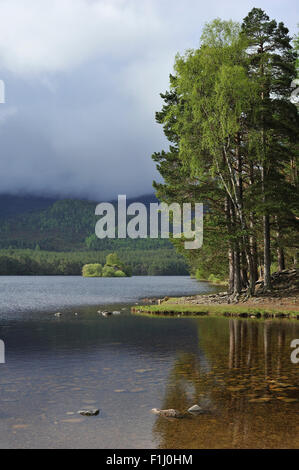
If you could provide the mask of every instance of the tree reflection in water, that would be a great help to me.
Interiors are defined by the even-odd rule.
[[[201,404],[207,413],[178,420],[157,417],[152,430],[159,448],[296,448],[299,444],[298,414],[299,410],[299,388],[298,365],[292,363],[290,359],[292,339],[299,337],[299,326],[296,322],[278,321],[256,321],[236,319],[203,318],[193,321],[198,330],[198,351],[190,353],[178,352],[168,380],[163,401],[163,408],[175,408],[183,412],[196,403]]]

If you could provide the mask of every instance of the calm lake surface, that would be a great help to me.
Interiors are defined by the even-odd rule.
[[[121,279],[66,277],[2,277],[0,281],[0,337],[6,345],[6,364],[0,364],[0,448],[258,448],[295,448],[299,446],[298,414],[299,410],[299,365],[291,362],[291,341],[299,336],[299,321],[270,321],[217,318],[150,318],[130,314],[130,306],[143,297],[188,294],[213,291],[213,287],[184,277],[137,277]],[[153,408],[175,408],[183,412],[197,402],[206,410],[204,414],[174,420],[158,417],[149,412]],[[99,417],[84,417],[78,414],[77,410],[96,407],[101,409]],[[105,318],[96,311],[106,305],[112,310],[120,310],[121,314]],[[56,310],[64,314],[59,318],[53,316]]]

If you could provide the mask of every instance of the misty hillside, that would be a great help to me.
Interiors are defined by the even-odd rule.
[[[6,194],[0,194],[0,220],[8,217],[23,213],[45,209],[52,205],[58,198],[41,197],[26,195],[22,196]]]
[[[143,249],[168,248],[172,250],[172,246],[168,240],[142,239],[135,240],[125,239],[112,239],[98,240],[94,234],[95,225],[98,218],[94,214],[97,202],[77,199],[53,199],[44,197],[0,195],[0,248],[5,249],[9,248],[18,249],[28,248],[33,249],[37,247],[42,250],[55,251],[104,250],[126,248]],[[152,202],[158,202],[154,195],[146,195],[133,199],[128,199],[126,203],[141,202],[148,206]],[[110,202],[117,204],[114,200]]]

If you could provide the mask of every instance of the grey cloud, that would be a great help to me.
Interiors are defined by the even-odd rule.
[[[0,174],[1,192],[24,192],[84,196],[97,199],[110,198],[120,193],[131,196],[152,191],[152,180],[159,177],[149,156],[155,151],[167,146],[162,130],[154,121],[154,113],[161,107],[160,92],[165,91],[176,52],[197,46],[202,25],[218,16],[229,19],[241,20],[254,5],[252,1],[202,2],[191,0],[184,2],[165,0],[108,0],[50,0],[5,0],[0,3],[0,15],[4,24],[0,36],[0,76],[6,83],[6,104],[0,106],[0,137],[1,147]],[[296,24],[294,17],[295,1],[259,1],[260,5],[270,16],[284,21],[293,34]],[[49,24],[45,24],[45,12],[49,15]],[[38,5],[42,4],[47,7],[43,11]]]

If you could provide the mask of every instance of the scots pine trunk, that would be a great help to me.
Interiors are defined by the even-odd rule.
[[[242,288],[247,288],[248,286],[248,274],[247,276],[248,267],[247,263],[246,256],[244,249],[242,247],[241,256],[241,261],[242,265],[241,270]]]
[[[241,142],[240,133],[238,133],[236,139],[236,146],[237,168],[238,175],[237,182],[237,198],[236,202],[238,209],[238,214],[241,228],[243,233],[242,238],[242,244],[241,259],[242,263],[241,276],[242,286],[248,288],[249,295],[253,295],[255,290],[254,265],[252,255],[250,248],[250,243],[248,233],[248,229],[245,215],[244,211],[243,190],[243,160],[241,150]],[[247,269],[249,272],[249,284],[248,282]]]
[[[270,271],[271,265],[270,241],[270,222],[269,215],[267,214],[263,216],[263,223],[264,245],[264,283],[265,289],[271,289],[271,275]]]
[[[228,251],[229,267],[229,284],[228,291],[231,295],[234,291],[234,251],[232,246],[231,245]]]
[[[271,289],[271,274],[270,270],[271,266],[271,256],[270,233],[270,217],[265,207],[264,209],[263,221],[263,225],[264,259],[264,286],[266,290]],[[263,201],[264,205],[266,204],[265,185],[265,169],[263,164],[262,171],[262,181]]]
[[[254,285],[258,279],[258,258],[257,243],[255,227],[255,216],[253,212],[250,212],[249,218],[250,228],[250,235],[249,239],[251,256],[252,258],[253,268],[253,274],[252,272]],[[250,162],[250,185],[254,185],[254,173],[253,164],[254,163]]]
[[[254,285],[258,279],[258,263],[257,244],[256,237],[253,233],[250,237],[250,249],[252,260],[253,265],[252,268],[252,273],[253,279]],[[253,232],[254,229],[254,224],[252,220],[250,222],[250,227]]]
[[[234,291],[234,248],[233,243],[231,238],[232,236],[232,221],[231,202],[228,196],[225,199],[225,210],[226,218],[227,230],[230,238],[229,241],[228,257],[229,265],[229,282],[228,291],[231,295]]]
[[[235,243],[234,256],[234,294],[239,294],[241,291],[241,279],[240,260],[240,256],[239,243],[237,242]]]
[[[276,236],[277,238],[277,253],[278,265],[278,269],[279,271],[283,271],[285,268],[285,261],[284,250],[282,244],[282,242],[281,227],[277,216],[275,217],[277,228]]]
[[[278,259],[278,269],[279,271],[283,271],[285,268],[285,262],[284,251],[282,247],[278,247],[277,251]]]
[[[240,252],[239,240],[234,238],[233,243],[233,258],[234,280],[234,287],[233,292],[235,295],[240,293],[241,291],[241,273]],[[235,232],[237,227],[236,222],[235,210],[232,203],[230,205],[230,210],[232,225],[231,223],[232,231]]]

